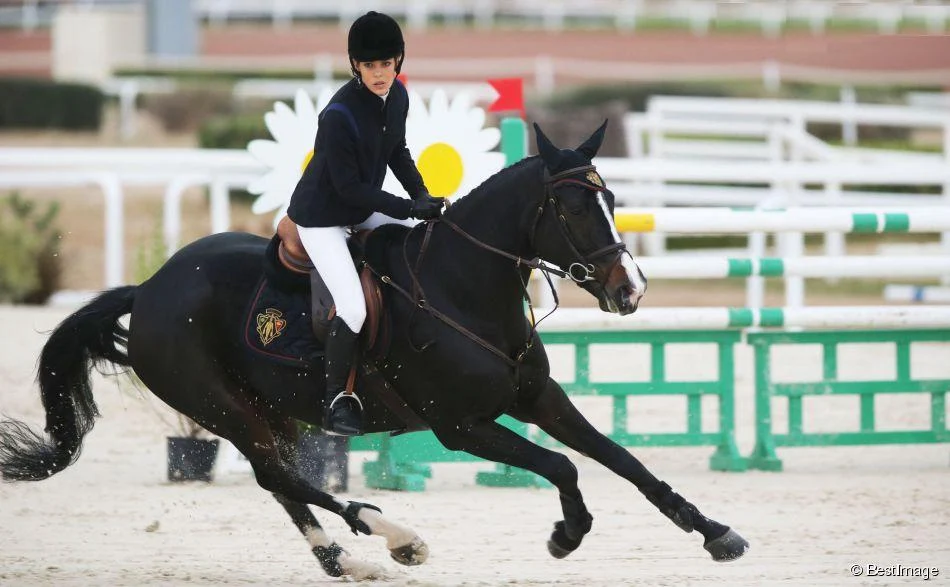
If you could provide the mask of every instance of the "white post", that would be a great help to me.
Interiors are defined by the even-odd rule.
[[[661,129],[662,123],[662,111],[651,109],[648,103],[646,124],[648,129],[647,157],[659,159],[664,157],[664,147],[663,134]],[[666,253],[665,233],[652,231],[643,235],[642,242],[645,253],[652,256],[660,256]],[[665,207],[666,203],[664,195],[665,184],[664,180],[654,180],[647,183],[649,190],[655,194],[653,198],[648,199],[648,203],[660,207]]]
[[[846,255],[846,243],[845,234],[841,232],[826,232],[824,235],[824,245],[825,255],[838,257]],[[829,182],[825,184],[825,191],[826,197],[830,205],[840,205],[842,190],[840,182]],[[826,278],[826,282],[831,283],[836,283],[838,278]]]
[[[858,130],[857,125],[854,119],[854,108],[856,104],[856,93],[854,87],[850,85],[843,85],[840,89],[840,101],[845,106],[842,124],[842,139],[845,144],[852,147],[856,145],[858,140]]]
[[[320,53],[315,56],[314,61],[314,80],[320,83],[330,84],[333,80],[333,61],[331,55],[324,53]]]
[[[800,232],[778,234],[778,248],[779,256],[786,258],[796,258],[802,256],[804,252],[804,235]],[[786,276],[785,281],[785,288],[786,306],[794,308],[803,307],[805,303],[805,285],[804,278],[797,276]],[[790,180],[786,186],[789,197],[788,201],[789,205],[798,206],[803,185],[797,180]],[[796,136],[804,136],[806,129],[806,124],[802,115],[798,114],[791,118],[792,127],[800,131]],[[805,159],[800,144],[794,143],[790,147],[790,161],[797,163]]]
[[[225,181],[219,178],[215,178],[210,185],[210,195],[211,229],[212,233],[220,233],[229,230],[230,224],[229,186]]]
[[[121,81],[118,92],[120,107],[120,136],[122,140],[130,140],[136,133],[136,100],[138,93],[138,83],[133,79]]]
[[[781,74],[779,64],[773,60],[769,60],[763,63],[763,69],[762,73],[763,79],[763,84],[767,92],[772,93],[777,93],[781,87]]]
[[[124,234],[123,193],[118,178],[112,174],[102,174],[95,179],[102,189],[105,199],[105,279],[107,289],[124,285]]]
[[[180,219],[181,213],[181,202],[183,191],[189,186],[189,178],[181,177],[175,177],[168,185],[165,192],[163,206],[163,235],[166,252],[166,258],[170,257],[177,251],[180,239],[181,225]]]
[[[535,84],[536,90],[539,94],[547,96],[554,92],[555,84],[555,70],[553,60],[548,56],[540,55],[535,58]]]
[[[765,288],[765,282],[763,277],[753,276],[746,279],[746,306],[750,308],[760,308],[765,306],[764,298]],[[761,258],[766,256],[766,234],[762,232],[754,232],[748,234],[748,256],[751,258]]]
[[[945,118],[943,126],[943,154],[945,162],[950,166],[950,118]],[[941,248],[944,255],[950,256],[950,232],[943,232],[941,235]],[[943,197],[949,207],[950,205],[950,181],[944,183],[942,187]],[[941,280],[941,284],[950,288],[950,275],[946,275]]]

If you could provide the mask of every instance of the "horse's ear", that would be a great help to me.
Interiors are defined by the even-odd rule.
[[[576,150],[581,153],[589,159],[593,159],[602,144],[604,137],[608,121],[606,118],[602,125],[581,145]]]
[[[533,123],[536,135],[536,141],[538,152],[548,169],[553,170],[557,168],[562,156],[560,152],[543,133],[537,123]]]

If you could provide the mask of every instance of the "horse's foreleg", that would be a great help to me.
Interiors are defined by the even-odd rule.
[[[685,532],[699,531],[705,539],[704,546],[716,561],[725,561],[737,559],[746,551],[749,545],[740,535],[726,526],[704,516],[697,507],[672,490],[668,484],[659,480],[636,458],[625,448],[617,444],[593,427],[575,407],[561,387],[554,380],[549,380],[542,395],[531,405],[520,406],[510,414],[523,421],[535,424],[555,439],[569,447],[594,459],[615,473],[631,482],[666,516]]]
[[[591,530],[592,518],[587,509],[577,484],[578,476],[576,468],[566,456],[538,446],[505,427],[493,421],[465,422],[457,426],[441,426],[432,430],[444,445],[451,450],[462,450],[478,457],[531,471],[543,477],[559,489],[564,520],[555,524],[555,529],[548,543],[549,550],[554,557],[563,558],[579,546],[583,538]]]
[[[356,580],[385,577],[385,572],[382,566],[354,558],[336,542],[331,540],[307,506],[303,503],[292,501],[282,495],[274,493],[274,497],[283,507],[290,516],[294,524],[306,539],[313,553],[327,574],[334,577],[349,576]]]

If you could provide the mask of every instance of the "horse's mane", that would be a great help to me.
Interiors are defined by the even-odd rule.
[[[447,209],[445,213],[450,219],[460,214],[465,215],[469,207],[491,194],[506,191],[510,184],[521,181],[525,175],[534,170],[540,161],[539,157],[533,156],[523,159],[509,166],[490,176]]]

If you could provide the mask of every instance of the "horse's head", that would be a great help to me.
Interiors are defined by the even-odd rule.
[[[544,201],[540,204],[530,238],[538,255],[562,267],[575,282],[597,298],[602,310],[626,315],[635,311],[647,287],[647,280],[627,250],[616,229],[613,218],[615,196],[607,188],[591,162],[602,143],[607,121],[575,150],[556,148],[535,123],[538,153],[544,164]]]

